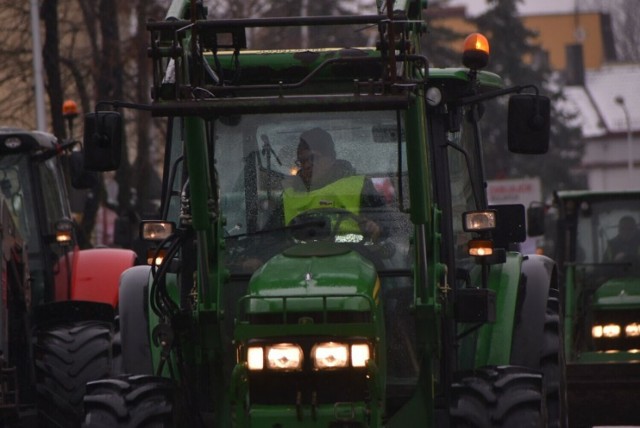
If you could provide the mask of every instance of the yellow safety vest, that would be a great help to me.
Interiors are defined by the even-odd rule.
[[[364,184],[365,176],[350,176],[338,180],[328,185],[321,188],[309,191],[299,191],[289,187],[283,191],[283,202],[284,208],[285,224],[289,224],[292,219],[303,212],[314,209],[331,208],[344,209],[357,215],[360,213],[361,195]],[[348,228],[354,231],[353,225]]]

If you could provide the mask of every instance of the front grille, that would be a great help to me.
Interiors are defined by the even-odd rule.
[[[372,320],[371,312],[366,311],[352,311],[326,312],[316,311],[314,312],[294,312],[272,313],[248,314],[247,319],[250,324],[260,324],[264,325],[275,324],[312,324],[335,323],[370,323]]]
[[[264,325],[281,324],[321,324],[344,323],[369,323],[373,322],[376,304],[371,297],[363,294],[354,294],[350,295],[297,296],[245,296],[240,299],[237,314],[238,322],[243,323]]]
[[[274,405],[290,405],[294,404],[309,405],[315,404],[319,405],[340,402],[351,402],[366,401],[369,395],[365,370],[341,369],[340,370],[322,371],[280,372],[267,371],[251,373],[249,378],[251,402],[255,404]]]

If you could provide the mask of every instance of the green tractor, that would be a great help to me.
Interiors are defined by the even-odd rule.
[[[544,240],[550,242],[545,246],[552,248],[561,271],[565,303],[565,353],[567,360],[567,386],[571,426],[581,427],[599,425],[640,424],[640,417],[635,406],[640,396],[640,361],[638,357],[640,350],[640,233],[634,228],[640,220],[640,191],[559,191],[555,195]]]
[[[424,1],[379,2],[377,15],[208,20],[201,2],[174,1],[164,21],[149,23],[153,69],[153,101],[148,106],[117,101],[103,102],[85,120],[85,165],[96,170],[116,169],[122,144],[122,108],[138,108],[168,119],[161,220],[142,222],[140,233],[149,244],[148,265],[128,269],[121,278],[119,315],[121,327],[123,374],[87,384],[84,426],[138,427],[155,421],[160,426],[273,427],[354,427],[467,426],[480,427],[566,426],[563,353],[556,267],[550,258],[516,252],[517,244],[526,238],[523,205],[487,206],[479,124],[483,102],[509,94],[510,149],[517,153],[542,154],[549,148],[549,101],[532,86],[504,87],[499,76],[482,70],[488,59],[488,45],[483,35],[471,35],[461,68],[436,70],[421,53]],[[246,32],[278,27],[309,27],[343,26],[377,31],[379,39],[375,48],[337,48],[254,51],[246,48]]]

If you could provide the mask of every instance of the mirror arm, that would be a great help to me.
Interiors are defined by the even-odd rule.
[[[75,145],[80,142],[73,140],[72,141],[68,141],[58,145],[56,147],[52,148],[40,153],[31,156],[31,159],[35,162],[43,162],[55,156],[68,149],[70,149]]]
[[[539,95],[539,89],[534,85],[518,85],[516,86],[510,87],[480,94],[462,98],[452,104],[456,106],[459,106],[471,104],[498,97],[503,95],[515,93],[520,93],[526,89],[532,88],[535,92],[535,95]]]
[[[127,102],[125,101],[119,101],[100,101],[96,103],[95,110],[96,113],[106,106],[109,106],[116,110],[120,108],[128,108],[138,110],[147,111],[151,111],[152,109],[151,105],[147,104]]]

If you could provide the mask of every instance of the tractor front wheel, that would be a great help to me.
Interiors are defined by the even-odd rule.
[[[87,385],[87,393],[84,400],[85,412],[83,428],[106,427],[135,428],[142,427],[158,427],[156,428],[179,426],[174,424],[173,415],[174,386],[171,380],[157,376],[147,375],[128,376],[124,375],[117,378],[100,380],[92,382]]]
[[[500,366],[496,367],[485,367],[472,371],[460,373],[452,386],[451,397],[451,426],[458,428],[492,428],[527,427],[536,428],[545,426],[546,416],[546,408],[543,391],[542,375],[530,369],[514,366]]]
[[[112,323],[100,321],[82,321],[71,323],[57,324],[49,327],[36,330],[33,340],[35,366],[38,416],[42,426],[61,427],[76,427],[80,425],[86,382],[110,376],[112,365]]]

